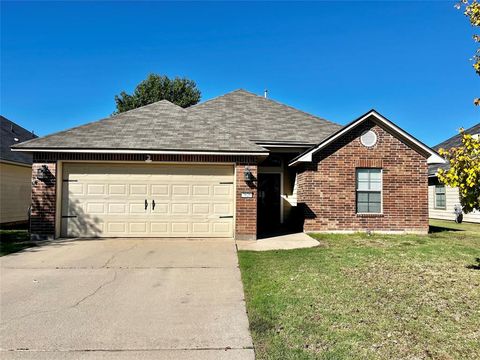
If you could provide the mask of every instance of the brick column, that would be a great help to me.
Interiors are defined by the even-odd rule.
[[[235,239],[240,240],[256,240],[257,236],[257,181],[249,183],[245,182],[244,175],[245,167],[248,166],[256,181],[257,178],[257,164],[252,165],[244,163],[236,163],[236,216]],[[242,197],[242,193],[252,193],[252,197]]]
[[[38,240],[53,239],[55,236],[55,223],[56,201],[56,162],[50,162],[48,163],[34,163],[32,166],[32,196],[31,211],[30,226],[31,238],[34,240]],[[48,169],[44,179],[40,180],[37,176],[38,169],[41,169],[44,164]]]

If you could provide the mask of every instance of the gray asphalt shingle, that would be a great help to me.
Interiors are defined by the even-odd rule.
[[[440,149],[449,149],[460,146],[462,143],[462,138],[461,134],[456,134],[456,135],[440,143],[433,147],[434,150],[437,151]],[[446,170],[450,167],[448,163],[446,164],[433,164],[429,165],[429,175],[435,175],[438,169],[442,169]],[[473,135],[480,134],[480,123],[479,123],[470,128],[465,130],[465,133]]]
[[[206,102],[184,109],[165,100],[94,122],[23,143],[15,147],[21,148],[76,149],[117,149],[219,151],[259,152],[265,150],[255,142],[264,141],[298,142],[312,144],[317,143],[342,127],[337,124],[242,90],[238,90]]]
[[[36,135],[4,117],[0,115],[0,159],[6,161],[21,163],[26,164],[32,164],[32,156],[26,153],[12,152],[10,146],[38,137]]]

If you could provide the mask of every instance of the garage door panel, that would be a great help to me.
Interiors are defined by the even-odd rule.
[[[162,185],[154,184],[156,185],[151,185],[151,195],[154,196],[169,196],[170,192],[169,189],[169,185]],[[162,181],[160,178],[158,181]]]
[[[171,188],[172,197],[185,196],[191,195],[190,194],[190,186],[186,184],[184,185],[172,185]]]
[[[64,227],[64,231],[68,232],[69,236],[74,237],[95,237],[102,236],[105,232],[104,222],[97,222],[91,219],[87,220],[81,220],[74,218],[69,218],[61,225]]]
[[[168,236],[169,234],[169,226],[170,224],[166,222],[150,222],[150,233],[153,234],[155,235],[153,236]]]
[[[87,184],[87,195],[104,195],[105,193],[105,185],[101,184]]]
[[[129,223],[129,231],[130,233],[143,234],[147,234],[147,223],[145,222],[133,222]]]
[[[214,203],[213,206],[213,214],[218,215],[222,215],[226,216],[233,215],[233,204],[229,203]]]
[[[148,185],[144,184],[131,184],[129,187],[129,191],[130,195],[138,195],[147,196],[148,194]]]
[[[210,212],[210,204],[197,203],[193,203],[195,204],[192,204],[192,214],[195,215],[208,215]]]
[[[234,212],[233,166],[187,165],[166,165],[148,166],[137,164],[127,166],[106,164],[66,164],[64,166],[64,179],[68,179],[63,188],[62,215],[78,216],[62,220],[62,235],[83,237],[96,236],[157,236],[174,237],[178,236],[203,237],[233,237],[233,218],[222,218],[222,216],[232,216]],[[149,205],[145,210],[145,199]]]
[[[69,190],[70,194],[79,196],[83,196],[84,194],[84,188],[83,184],[79,183],[70,183],[69,186]]]
[[[193,185],[192,188],[192,195],[195,196],[210,196],[210,186],[206,184],[207,185]]]
[[[192,223],[192,229],[193,233],[201,235],[204,234],[210,234],[211,224],[203,222],[199,223],[194,223],[196,222]]]
[[[186,222],[171,222],[171,231],[172,235],[176,234],[179,235],[188,236],[189,234],[189,226],[190,224]]]
[[[108,195],[127,195],[127,190],[126,192],[127,186],[124,184],[110,184],[108,187]]]
[[[124,203],[109,203],[108,206],[108,214],[125,214],[126,212],[126,204]]]
[[[169,213],[169,203],[159,203],[156,201],[154,210],[153,208],[152,211],[153,214],[164,215],[168,215]]]
[[[231,222],[219,222],[212,224],[213,226],[213,233],[218,234],[222,234],[231,233],[232,229],[232,225]]]
[[[136,215],[145,215],[146,213],[145,206],[144,202],[130,202],[129,205],[129,214]]]
[[[107,225],[107,231],[112,234],[123,235],[127,233],[127,223],[125,222],[108,222]]]
[[[174,215],[182,214],[183,215],[188,215],[190,212],[190,204],[186,203],[172,203],[171,206],[171,214]]]
[[[232,188],[234,187],[229,184],[220,184],[218,185],[214,185],[213,190],[213,195],[216,196],[227,196],[232,194]]]
[[[106,208],[105,203],[97,203],[90,202],[86,203],[86,213],[90,214],[101,215],[99,214],[104,214],[106,213],[105,208]]]

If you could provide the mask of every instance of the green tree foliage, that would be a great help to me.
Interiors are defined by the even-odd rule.
[[[118,95],[115,96],[116,108],[115,114],[121,113],[130,110],[156,102],[162,100],[167,100],[179,106],[185,108],[198,103],[201,97],[201,93],[198,89],[194,81],[184,78],[177,78],[171,79],[165,76],[154,74],[150,74],[146,79],[139,83],[131,95],[123,91]]]
[[[464,8],[464,15],[468,17],[471,25],[476,28],[480,27],[480,3],[476,0],[462,0],[455,5],[459,9]],[[472,59],[475,72],[480,76],[480,46],[476,51]],[[474,34],[473,39],[477,44],[480,43],[480,34]],[[475,105],[480,105],[480,97],[473,100]]]
[[[471,212],[475,209],[480,211],[480,137],[464,133],[462,128],[460,132],[462,136],[462,145],[448,150],[440,149],[440,154],[449,161],[450,167],[447,171],[440,169],[438,172],[438,178],[442,183],[451,187],[459,187],[460,201],[464,212],[467,213]]]

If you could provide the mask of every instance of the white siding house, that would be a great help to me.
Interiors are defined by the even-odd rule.
[[[26,223],[28,219],[28,210],[31,203],[31,198],[32,156],[28,154],[24,154],[11,151],[10,147],[21,142],[35,138],[36,135],[0,115],[0,225],[7,226]]]
[[[455,216],[454,211],[455,205],[460,204],[459,193],[459,188],[453,188],[440,184],[436,175],[439,168],[448,169],[448,164],[443,165],[429,165],[429,217],[433,219],[455,220]],[[440,149],[449,149],[453,147],[457,147],[461,145],[461,136],[458,134],[433,147],[437,151]],[[468,214],[463,214],[463,221],[470,222],[480,223],[480,211],[474,211]],[[476,135],[480,134],[480,123],[464,131],[468,134]]]
[[[442,185],[429,185],[429,217],[433,219],[455,220],[454,207],[456,204],[460,204],[458,188],[453,188]],[[463,215],[463,221],[480,223],[480,212],[475,211],[471,213]]]

